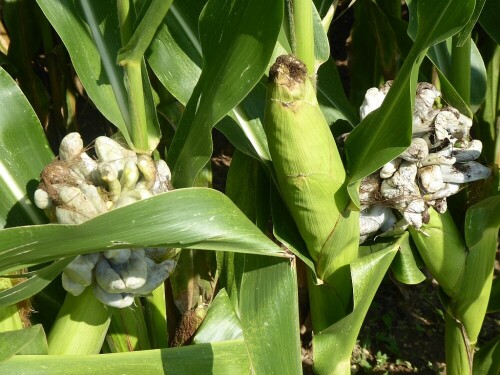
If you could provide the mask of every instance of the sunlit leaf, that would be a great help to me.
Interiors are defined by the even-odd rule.
[[[146,375],[155,375],[164,373],[183,374],[238,374],[249,373],[250,369],[248,354],[243,340],[236,340],[217,343],[193,345],[177,348],[150,350],[124,353],[78,356],[63,355],[37,356],[29,355],[13,357],[0,367],[0,371],[5,374],[18,374],[25,373],[28,368],[30,374],[45,375],[80,375],[84,373],[115,375],[122,375],[127,368],[132,373],[139,373]]]
[[[226,196],[214,190],[201,188],[190,188],[164,193],[106,213],[78,225],[63,225],[59,224],[11,228],[0,231],[0,273],[72,255],[127,247],[152,247],[197,248],[278,256],[284,256],[283,252],[254,226],[234,205]]]
[[[267,67],[277,39],[283,10],[281,1],[270,3],[260,0],[238,2],[234,1],[228,2],[209,1],[204,9],[200,18],[200,39],[203,52],[203,67],[201,76],[187,105],[169,151],[167,161],[172,169],[172,178],[175,186],[184,187],[192,185],[195,177],[210,158],[212,148],[210,136],[212,127],[231,109],[240,102],[259,80]],[[233,84],[238,81],[238,85]]]
[[[4,70],[0,67],[0,189],[2,193],[0,201],[0,228],[9,227],[26,224],[41,224],[47,221],[43,212],[36,207],[33,202],[33,195],[38,185],[37,179],[44,166],[52,160],[53,156],[48,145],[37,117],[26,98],[13,80]]]
[[[40,355],[47,354],[47,343],[44,331],[42,325],[36,325],[25,329],[13,331],[0,332],[0,364],[6,361],[16,354],[27,354]],[[0,372],[4,369],[0,366]]]

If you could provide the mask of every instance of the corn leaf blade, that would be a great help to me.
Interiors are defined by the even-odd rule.
[[[61,38],[69,53],[78,76],[90,97],[101,113],[121,131],[130,145],[130,139],[128,131],[129,115],[127,94],[124,84],[124,71],[116,63],[116,57],[121,46],[116,8],[116,2],[112,1],[88,2],[88,0],[80,1],[58,1],[37,0],[38,4],[49,21]],[[96,43],[96,35],[100,35],[100,40]]]
[[[176,348],[151,350],[123,353],[80,356],[68,355],[32,356],[34,355],[15,356],[3,364],[0,368],[0,374],[77,375],[84,373],[119,375],[124,374],[124,369],[128,369],[132,373],[140,373],[146,375],[155,375],[163,372],[178,374],[238,374],[249,373],[250,367],[248,356],[243,339],[210,344],[202,344]]]
[[[200,248],[210,250],[232,251],[277,256],[285,256],[283,252],[245,217],[226,196],[214,190],[201,188],[190,188],[164,193],[106,213],[79,225],[48,225],[11,228],[0,231],[0,273],[72,255],[121,248],[125,245],[132,247],[149,247]],[[67,238],[73,239],[68,243]]]
[[[44,331],[42,325],[37,325],[20,330],[3,332],[0,332],[0,365],[17,354],[27,354],[40,355],[47,354],[48,350],[47,347],[47,343]]]
[[[0,70],[0,190],[2,194],[0,201],[0,228],[29,224],[41,224],[47,222],[42,211],[33,204],[33,195],[38,184],[36,180],[46,164],[52,160],[53,156],[47,143],[40,123],[37,117],[26,98],[17,85],[2,67]]]
[[[200,38],[204,59],[202,73],[189,101],[174,138],[166,160],[171,165],[173,184],[178,187],[191,186],[197,174],[210,158],[212,147],[210,140],[211,128],[230,110],[239,103],[260,79],[266,69],[277,39],[283,10],[281,1],[270,3],[260,0],[239,2],[233,1],[223,3],[209,0],[200,17]],[[242,84],[234,85],[235,80],[239,80]],[[221,25],[220,19],[225,20]]]
[[[377,289],[394,258],[399,248],[399,239],[384,249],[370,255],[357,259],[350,265],[353,284],[354,307],[352,312],[336,323],[316,334],[313,339],[315,353],[314,368],[317,373],[348,373],[350,369],[350,362],[351,352],[366,314]],[[331,353],[335,353],[333,359]]]

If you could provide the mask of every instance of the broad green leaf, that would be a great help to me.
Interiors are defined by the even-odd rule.
[[[311,2],[313,14],[314,43],[315,67],[316,72],[320,66],[329,59],[330,53],[330,47],[327,35],[323,26],[321,18],[313,3]]]
[[[447,295],[453,298],[456,297],[462,281],[462,275],[467,255],[467,251],[463,237],[454,222],[450,213],[440,214],[433,210],[429,210],[430,215],[430,219],[429,223],[424,225],[420,230],[410,229],[411,236],[419,252],[427,267],[433,276],[439,283],[441,287]]]
[[[395,158],[410,145],[412,134],[412,114],[419,67],[429,47],[455,34],[471,16],[476,2],[470,1],[460,7],[456,6],[453,0],[445,0],[437,2],[426,0],[420,0],[417,5],[418,31],[415,38],[415,42],[398,74],[381,107],[365,118],[351,133],[346,142],[346,149],[350,180],[349,192],[355,204],[359,206],[359,200],[356,183],[366,176],[375,171],[387,162]]]
[[[448,39],[432,47],[428,52],[428,56],[432,62],[438,69],[440,73],[441,88],[445,101],[459,110],[470,117],[473,115],[460,97],[461,102],[454,98],[458,95],[448,81],[448,79],[451,69],[451,60],[452,38]],[[487,76],[485,64],[475,43],[472,40],[471,47],[471,85],[470,104],[474,113],[479,107],[484,100],[486,94]]]
[[[263,171],[259,166],[257,161],[241,152],[237,150],[233,155],[227,176],[225,193],[251,221],[255,223],[261,230],[266,231],[268,221],[270,214],[268,191],[269,191],[269,182]],[[219,254],[218,264],[218,268],[220,275],[219,282],[221,286],[225,287],[235,310],[239,313],[239,299],[241,286],[241,282],[245,263],[245,257],[241,254],[224,253],[222,258]]]
[[[457,42],[458,46],[463,46],[467,39],[469,39],[472,30],[476,24],[482,12],[484,4],[485,4],[486,0],[476,0],[474,11],[472,16],[464,27],[458,34]]]
[[[266,257],[261,257],[250,255],[231,254],[232,258],[227,257],[222,272],[224,276],[221,281],[225,282],[231,293],[231,300],[237,303],[236,309],[239,313],[244,337],[255,373],[285,373],[290,374],[301,373],[299,333],[297,329],[298,323],[298,315],[297,286],[294,262],[280,261],[267,261]],[[269,215],[269,181],[256,161],[241,153],[237,153],[230,168],[226,189],[227,193],[251,220],[255,221],[260,229],[266,232]]]
[[[281,2],[268,3],[262,0],[253,0],[245,2],[232,1],[224,3],[212,0],[207,3],[200,18],[200,40],[203,52],[203,66],[202,73],[190,99],[174,137],[167,159],[172,171],[173,184],[178,187],[190,186],[201,169],[209,159],[212,151],[210,136],[212,127],[230,110],[239,103],[260,79],[268,65],[280,28],[283,11]]]
[[[80,375],[84,373],[115,375],[132,374],[155,375],[164,373],[181,374],[244,374],[250,372],[250,363],[243,339],[218,343],[193,345],[177,348],[162,349],[122,353],[81,356],[61,355],[39,356],[15,356],[0,366],[0,375],[20,374],[47,375]]]
[[[0,373],[2,370],[2,363],[3,363],[17,354],[23,354],[42,355],[47,354],[47,344],[44,330],[41,325],[36,325],[31,327],[20,330],[3,332],[0,332]]]
[[[47,221],[43,212],[36,207],[33,202],[33,196],[38,184],[36,180],[46,164],[50,162],[53,157],[44,135],[41,124],[26,98],[16,84],[4,70],[0,67],[0,191],[2,192],[0,202],[0,228],[9,227],[26,224],[41,224]]]
[[[0,307],[12,305],[22,301],[34,295],[46,287],[73,259],[73,257],[69,257],[57,261],[50,265],[39,270],[35,271],[35,275],[20,283],[6,290],[0,291]]]
[[[0,273],[72,255],[120,248],[124,246],[136,247],[200,248],[210,250],[230,251],[277,256],[286,256],[283,252],[255,227],[234,205],[226,196],[214,190],[201,188],[190,188],[164,193],[106,213],[79,225],[63,225],[59,224],[11,228],[0,231]]]
[[[211,304],[206,316],[197,331],[196,335],[193,340],[194,344],[209,343],[234,340],[243,339],[243,333],[240,320],[236,313],[225,289],[221,289]]]
[[[410,245],[408,237],[400,242],[400,250],[391,265],[391,268],[397,280],[402,283],[411,285],[421,283],[427,278],[419,269],[417,260],[418,254],[414,254],[413,250]]]
[[[38,4],[62,40],[70,55],[74,67],[87,93],[101,113],[121,131],[130,144],[130,139],[127,127],[130,121],[129,116],[127,93],[124,84],[124,71],[116,63],[116,58],[121,45],[116,8],[116,2],[108,0],[96,2],[90,2],[86,0],[37,0]]]
[[[187,103],[201,74],[201,66],[202,62],[201,47],[197,34],[197,14],[193,12],[192,7],[188,7],[181,3],[174,3],[164,22],[157,33],[147,56],[153,70],[161,82],[172,94],[178,100],[183,104]],[[244,101],[229,112],[230,118],[225,117],[215,126],[222,131],[235,147],[256,158],[266,161],[270,160],[269,152],[267,148],[267,143],[261,122],[261,118],[263,114],[262,104],[265,97],[265,85],[257,85],[250,94],[245,97]]]
[[[351,353],[356,341],[360,328],[376,292],[400,246],[400,242],[405,236],[382,250],[356,260],[350,265],[353,285],[354,307],[351,313],[336,323],[321,331],[316,333],[313,339],[314,355],[314,368],[316,373],[345,374],[350,372],[350,361]]]
[[[481,109],[478,113],[479,124],[475,130],[475,133],[482,142],[483,146],[482,156],[491,164],[500,164],[500,138],[498,135],[498,129],[496,123],[500,107],[500,79],[500,46],[490,39],[482,48],[487,65],[487,86],[486,97]]]
[[[500,29],[498,26],[498,20],[500,16],[500,3],[496,0],[486,0],[483,7],[479,20],[479,23],[490,36],[491,38],[495,40],[497,44],[500,44]]]
[[[298,305],[296,273],[294,262],[250,255],[246,255],[244,272],[242,276],[239,304],[240,317],[244,335],[254,373],[259,374],[302,374],[300,347]]]
[[[498,336],[485,345],[481,347],[479,351],[474,355],[473,372],[474,375],[495,375],[500,373],[500,336]]]
[[[321,110],[327,121],[330,125],[340,119],[348,121],[350,125],[354,127],[359,121],[359,115],[347,98],[344,92],[339,73],[332,58],[331,58],[321,66],[318,71],[317,86],[317,97]]]
[[[471,345],[475,346],[487,308],[492,285],[495,258],[497,247],[498,231],[500,227],[500,196],[495,196],[484,200],[470,207],[467,211],[465,225],[465,239],[469,251],[466,260],[462,284],[453,306],[453,311],[455,315],[463,324]]]

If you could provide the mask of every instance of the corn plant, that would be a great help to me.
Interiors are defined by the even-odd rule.
[[[339,16],[339,1],[305,0],[160,1],[12,0],[1,2],[1,19],[7,33],[0,46],[0,326],[0,374],[163,373],[302,374],[299,323],[298,284],[307,285],[313,333],[314,371],[319,374],[349,374],[351,353],[379,284],[390,271],[403,284],[418,284],[425,279],[422,266],[438,281],[445,314],[447,374],[494,374],[500,369],[499,338],[483,346],[477,342],[486,312],[498,311],[498,283],[493,272],[500,220],[499,179],[500,142],[498,132],[500,38],[493,15],[500,9],[494,0],[406,0],[407,21],[399,0],[359,0],[343,6],[354,8],[349,98],[344,92],[329,46],[327,33]],[[213,127],[224,134],[235,149],[223,193],[210,188]],[[82,101],[93,107],[107,134],[88,140],[78,117]],[[474,42],[478,32],[485,41],[481,47]]]

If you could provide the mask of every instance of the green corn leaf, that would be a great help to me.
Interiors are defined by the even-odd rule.
[[[0,332],[0,373],[2,370],[2,365],[3,363],[17,354],[22,354],[43,355],[48,353],[47,348],[47,343],[44,331],[42,325],[37,325],[20,330],[3,332]]]
[[[301,374],[300,350],[298,310],[296,273],[294,263],[259,256],[234,254],[231,259],[227,259],[221,272],[225,275],[221,281],[226,283],[236,310],[239,314],[244,337],[255,373],[278,373]],[[266,230],[269,216],[269,183],[258,163],[242,153],[235,155],[235,165],[231,164],[226,192],[262,230]],[[263,341],[270,345],[262,345]]]
[[[462,99],[454,99],[458,95],[448,80],[451,69],[451,60],[452,38],[448,39],[432,47],[429,51],[428,56],[435,66],[439,69],[441,85],[441,91],[446,102],[453,106],[466,115],[471,118],[472,114],[469,108],[464,104]],[[475,43],[471,40],[471,87],[470,104],[473,112],[476,112],[479,107],[484,100],[486,94],[487,78],[486,67],[479,51]]]
[[[201,188],[190,188],[164,193],[109,212],[78,225],[48,225],[11,228],[0,231],[0,273],[72,255],[120,248],[124,246],[137,247],[202,248],[209,250],[219,250],[278,256],[286,256],[283,252],[255,227],[234,205],[226,196],[214,190]]]
[[[482,12],[484,4],[485,4],[486,0],[476,0],[474,11],[471,17],[467,23],[459,33],[457,37],[457,46],[463,46],[464,44],[470,37],[471,32],[476,24]]]
[[[463,237],[456,226],[449,212],[441,215],[433,210],[429,210],[430,218],[429,223],[424,225],[421,230],[410,229],[411,236],[422,258],[432,274],[436,279],[447,295],[453,298],[457,296],[461,285],[464,268],[467,255],[467,251]]]
[[[454,316],[461,321],[465,328],[470,344],[473,348],[477,340],[487,308],[492,285],[493,274],[497,245],[498,231],[500,227],[500,196],[496,196],[487,199],[471,207],[467,210],[465,226],[465,238],[469,252],[467,256],[461,287],[453,307]]]
[[[88,0],[73,1],[57,0],[37,0],[38,4],[49,21],[61,38],[70,55],[71,59],[79,78],[92,101],[103,115],[119,129],[130,145],[129,128],[130,124],[127,94],[124,84],[124,71],[116,63],[116,58],[121,45],[116,7],[116,2],[110,1],[89,2]]]
[[[400,250],[396,256],[393,263],[391,264],[391,268],[397,280],[402,283],[411,285],[420,283],[424,281],[426,277],[419,268],[419,260],[422,264],[420,257],[419,259],[418,254],[414,254],[412,247],[410,245],[408,237],[400,242]]]
[[[256,374],[268,374],[275,373],[298,374],[302,373],[300,350],[299,323],[296,273],[294,264],[284,260],[250,255],[245,255],[245,267],[242,277],[239,302],[239,310],[245,339],[253,369]],[[262,345],[266,342],[270,345]]]
[[[193,340],[194,344],[209,343],[234,340],[243,339],[243,331],[240,320],[225,289],[221,289],[210,305],[208,312],[201,325],[198,329],[196,335]]]
[[[283,10],[281,1],[270,3],[260,0],[238,2],[232,1],[224,3],[209,0],[200,17],[200,40],[203,51],[203,68],[202,73],[190,99],[174,137],[167,159],[172,171],[172,179],[175,186],[180,187],[191,186],[196,176],[209,159],[212,151],[210,136],[211,128],[230,110],[239,103],[260,79],[267,66],[277,39]],[[233,85],[237,79],[241,84]]]
[[[338,322],[323,330],[316,333],[313,339],[314,355],[314,368],[316,373],[343,374],[350,374],[350,363],[351,353],[356,341],[361,326],[375,294],[398,250],[400,242],[406,235],[382,250],[356,260],[350,264],[351,275],[353,284],[354,306],[352,312]]]
[[[38,184],[36,180],[46,164],[52,160],[53,156],[47,143],[41,126],[36,115],[22,92],[6,71],[0,68],[0,144],[0,191],[2,191],[2,199],[0,199],[0,228],[9,227],[26,224],[41,224],[47,222],[44,213],[33,204],[33,196]]]
[[[145,375],[155,375],[163,373],[184,374],[240,374],[249,373],[250,369],[249,359],[243,339],[210,344],[202,344],[176,348],[151,350],[125,353],[107,354],[81,356],[59,355],[41,356],[37,355],[15,356],[0,366],[0,375],[20,374],[55,375],[80,375],[84,373],[115,375],[122,375],[125,369],[129,369],[131,374],[139,372]]]
[[[58,314],[48,336],[48,346],[49,354],[54,355],[87,355],[99,353],[102,347],[105,336],[110,324],[111,316],[115,309],[104,305],[94,297],[92,288],[86,288],[82,294],[78,296],[74,296],[68,293]]]
[[[0,291],[0,307],[12,305],[22,301],[37,293],[46,287],[53,279],[57,277],[61,272],[73,259],[73,257],[69,257],[57,261],[52,264],[34,272],[34,275],[30,277],[26,280],[6,290]]]
[[[500,371],[500,335],[498,337],[492,340],[484,346],[482,346],[478,352],[474,355],[473,374],[476,375],[497,375]]]

